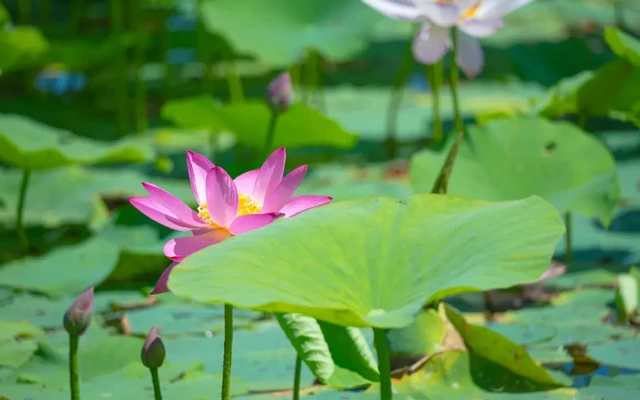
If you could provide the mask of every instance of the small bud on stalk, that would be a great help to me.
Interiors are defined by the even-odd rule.
[[[63,325],[65,330],[71,335],[82,335],[87,329],[92,319],[94,308],[93,302],[94,292],[94,288],[90,287],[77,298],[66,311],[63,318]]]
[[[164,361],[166,353],[164,345],[158,333],[157,328],[152,327],[144,343],[141,354],[141,359],[144,366],[148,368],[153,369],[161,367]]]
[[[287,72],[283,72],[269,84],[266,96],[266,99],[273,111],[279,113],[287,110],[290,106],[292,102],[292,86],[290,74]]]

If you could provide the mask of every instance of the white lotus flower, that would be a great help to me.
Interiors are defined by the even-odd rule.
[[[529,3],[534,0],[361,0],[378,11],[392,18],[422,23],[421,27],[413,42],[413,52],[417,61],[426,64],[433,64],[441,60],[452,46],[450,28],[456,25],[460,32],[457,36],[457,46],[456,63],[465,74],[470,78],[477,76],[482,70],[484,63],[483,51],[477,38],[484,38],[493,34],[503,26],[503,16]]]

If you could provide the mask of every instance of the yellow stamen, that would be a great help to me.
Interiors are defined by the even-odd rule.
[[[474,17],[482,1],[483,0],[478,0],[473,6],[469,8],[463,13],[461,18],[464,20],[465,19],[466,19]]]
[[[259,213],[261,211],[262,205],[256,200],[252,197],[248,195],[243,194],[239,194],[238,199],[238,212],[237,216],[240,216]],[[221,228],[211,218],[208,209],[208,205],[204,203],[198,207],[198,216],[210,226],[215,229]]]

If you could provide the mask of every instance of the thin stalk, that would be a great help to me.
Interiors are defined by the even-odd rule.
[[[230,100],[232,103],[243,102],[244,100],[244,95],[242,83],[241,79],[237,71],[235,60],[230,58],[230,59],[225,61],[225,65],[226,75],[230,96]]]
[[[306,54],[306,58],[304,66],[303,84],[305,88],[302,99],[302,103],[311,106],[314,101],[315,90],[318,82],[318,56],[316,52],[311,49],[307,49]]]
[[[52,0],[42,0],[41,4],[40,21],[41,26],[47,31],[51,26],[52,18]]]
[[[458,131],[455,141],[448,153],[444,163],[443,164],[436,180],[432,188],[431,193],[438,194],[447,194],[449,180],[452,172],[460,145],[464,136],[463,131]]]
[[[78,367],[78,355],[79,335],[75,334],[69,334],[69,380],[70,386],[71,400],[80,400],[79,376]]]
[[[125,136],[128,132],[129,123],[128,120],[128,104],[127,94],[128,76],[126,54],[122,50],[116,57],[116,71],[117,81],[115,85],[115,99],[117,126],[118,136]],[[111,17],[112,33],[118,37],[123,34],[124,29],[123,10],[123,0],[111,0]]]
[[[293,396],[293,400],[299,400],[300,394],[300,389],[301,371],[302,361],[301,357],[297,353],[296,357],[294,375]]]
[[[23,249],[28,250],[29,246],[29,242],[24,227],[23,219],[26,196],[27,191],[31,172],[30,170],[23,170],[22,178],[20,188],[17,209],[16,229],[17,231],[19,240]]]
[[[451,88],[454,110],[455,123],[455,127],[458,132],[464,132],[464,126],[460,108],[458,95],[459,79],[459,70],[456,61],[456,56],[458,49],[457,40],[458,32],[455,26],[451,31],[453,47],[452,55],[451,72]]]
[[[30,22],[32,7],[31,0],[19,0],[18,7],[18,20],[20,24],[24,25],[28,25]]]
[[[233,306],[229,304],[224,304],[224,318],[225,322],[224,329],[224,345],[223,364],[221,398],[221,400],[229,400],[230,398],[232,357],[233,335]]]
[[[162,400],[162,396],[160,383],[159,378],[158,368],[150,368],[154,393],[154,400]]]
[[[262,157],[263,161],[268,155],[273,146],[276,128],[278,118],[279,114],[278,112],[272,110],[271,113],[265,144],[263,151]]]
[[[571,213],[566,211],[565,216],[565,221],[566,233],[565,237],[566,249],[565,261],[567,265],[571,264],[573,260],[572,239],[572,234]]]
[[[169,60],[170,40],[171,34],[167,26],[169,17],[164,17],[163,22],[161,36],[161,52],[163,59],[163,64],[165,72],[163,83],[163,97],[164,101],[169,101],[172,96],[172,78],[174,73],[174,69]]]
[[[392,400],[392,392],[390,368],[390,364],[389,353],[386,338],[386,333],[384,329],[377,328],[373,328],[374,338],[374,343],[378,358],[378,364],[380,376],[380,400]]]
[[[440,89],[442,85],[443,77],[443,65],[442,61],[439,61],[434,64],[427,67],[427,75],[430,83],[433,101],[433,133],[432,137],[435,144],[441,143],[444,138],[440,108]]]
[[[82,19],[82,13],[84,5],[84,0],[73,0],[71,6],[71,13],[69,21],[69,31],[70,35],[74,35],[79,32],[81,17]]]
[[[405,53],[397,72],[390,100],[387,108],[386,127],[386,141],[387,151],[389,158],[395,158],[397,146],[396,141],[396,132],[398,111],[403,97],[405,85],[410,75],[414,61],[412,44],[413,34],[411,38],[408,42]]]
[[[133,26],[135,27],[138,41],[135,50],[133,64],[135,80],[134,92],[135,110],[135,127],[138,134],[143,135],[147,130],[148,125],[147,106],[147,100],[146,85],[141,73],[141,69],[144,65],[145,61],[145,54],[147,37],[144,31],[144,27],[142,13],[142,0],[133,0],[133,5],[132,9],[133,13]]]

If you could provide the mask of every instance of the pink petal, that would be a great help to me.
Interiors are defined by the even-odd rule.
[[[238,213],[238,195],[236,187],[233,181],[226,171],[220,167],[214,167],[209,171],[206,181],[207,190],[206,195],[206,200],[209,214],[214,223],[225,228],[229,227],[231,223]]]
[[[460,30],[471,36],[482,38],[492,35],[497,31],[503,26],[503,21],[501,18],[489,19],[483,19],[483,20],[472,18],[462,22],[458,25]]]
[[[132,205],[145,215],[156,222],[175,230],[182,231],[189,231],[193,228],[188,224],[171,215],[165,207],[154,199],[150,197],[130,197],[129,200]]]
[[[483,51],[479,42],[476,38],[467,35],[461,32],[458,36],[458,45],[456,57],[456,63],[469,79],[476,77],[483,70],[484,60]]]
[[[262,213],[276,212],[280,210],[293,194],[303,180],[307,170],[307,166],[303,165],[289,173],[271,193],[269,193],[264,202],[264,205],[261,211]]]
[[[416,7],[413,0],[361,0],[366,4],[383,14],[391,18],[412,21],[419,21],[422,17],[422,11]]]
[[[416,60],[424,64],[433,64],[441,60],[446,53],[450,45],[449,29],[430,24],[424,23],[419,32],[414,39],[413,44],[413,53]]]
[[[191,151],[187,151],[187,166],[192,189],[195,197],[199,205],[203,204],[206,200],[206,178],[209,170],[214,167],[214,164],[207,158],[203,155]]]
[[[238,193],[240,193],[248,195],[252,195],[259,169],[255,169],[244,173],[235,178],[234,181]]]
[[[145,189],[157,203],[161,204],[173,215],[185,223],[196,228],[205,228],[208,226],[202,219],[198,217],[198,214],[179,199],[168,192],[152,184],[143,182],[142,184]]]
[[[444,3],[438,0],[430,1],[420,0],[422,1],[416,1],[416,5],[427,18],[436,25],[443,27],[450,27],[454,25],[462,15],[462,9],[458,4],[452,3]]]
[[[265,161],[259,170],[256,180],[254,188],[251,195],[257,201],[261,204],[264,204],[264,201],[268,194],[281,182],[286,160],[286,152],[284,147],[280,147],[271,154]]]
[[[158,280],[156,284],[150,294],[159,294],[168,292],[167,282],[170,274],[172,270],[175,266],[179,264],[178,262],[174,262],[168,266],[163,272]]]
[[[329,203],[333,198],[328,196],[306,195],[301,195],[293,197],[281,208],[280,212],[284,214],[287,217],[292,217],[300,213],[315,207],[323,205]]]
[[[218,243],[229,237],[230,235],[228,231],[221,229],[211,230],[204,234],[177,238],[173,239],[166,243],[163,250],[165,255],[172,260],[178,262],[182,261],[186,257],[194,253],[199,250]]]
[[[250,214],[242,216],[237,217],[232,223],[230,228],[230,232],[234,235],[238,235],[243,234],[250,231],[261,228],[273,222],[279,217],[285,215],[278,213],[270,213],[266,214]]]

